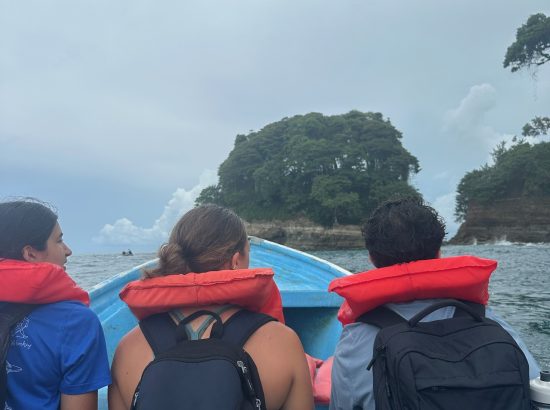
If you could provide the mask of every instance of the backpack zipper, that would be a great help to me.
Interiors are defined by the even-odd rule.
[[[385,354],[386,345],[383,345],[378,347],[373,355],[373,356],[366,369],[370,371],[372,367],[376,361],[380,356]]]
[[[134,409],[136,407],[138,398],[139,396],[139,385],[138,388],[136,392],[134,394],[132,405],[132,407],[130,408]]]
[[[392,390],[387,378],[388,370],[387,361],[385,360],[386,352],[386,345],[382,345],[377,348],[372,358],[367,367],[367,370],[371,370],[372,367],[376,361],[382,358],[383,360],[384,371],[386,375],[384,376],[385,386],[385,392],[389,402],[392,403]]]
[[[244,362],[239,360],[236,365],[240,368],[242,373],[245,380],[249,395],[251,398],[255,398],[255,406],[257,409],[261,409],[262,402],[261,401],[256,395],[248,370]]]

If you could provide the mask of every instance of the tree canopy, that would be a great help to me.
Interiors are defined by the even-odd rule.
[[[487,165],[467,173],[460,182],[458,187],[455,214],[459,222],[465,219],[468,209],[472,204],[481,205],[488,205],[493,202],[501,199],[527,197],[542,197],[550,195],[550,142],[541,142],[537,144],[531,144],[521,139],[507,149],[504,142],[498,145],[493,152],[493,165]]]
[[[546,135],[550,132],[550,117],[539,117],[537,116],[524,126],[522,130],[522,135],[526,137],[528,136],[533,137],[537,137],[541,136]]]
[[[505,69],[510,67],[511,71],[515,72],[523,68],[535,67],[550,61],[550,17],[545,16],[542,12],[530,16],[527,21],[517,30],[515,42],[508,47],[503,64]]]
[[[409,183],[409,177],[420,171],[418,160],[403,147],[401,142],[402,134],[380,113],[352,111],[344,115],[327,116],[317,113],[294,116],[265,126],[262,130],[244,135],[237,135],[233,149],[218,169],[219,183],[203,190],[197,200],[198,204],[212,202],[230,207],[247,220],[286,219],[303,216],[326,226],[336,223],[358,223],[364,218],[382,201],[397,195],[420,195]]]
[[[499,199],[525,197],[541,197],[550,195],[550,142],[541,142],[537,144],[530,144],[523,139],[518,140],[514,137],[514,143],[508,149],[503,141],[493,151],[493,166],[486,165],[479,169],[469,172],[463,177],[458,186],[455,213],[458,222],[465,219],[469,207],[473,204],[486,205]],[[506,68],[510,66],[512,73],[524,68],[536,67],[550,61],[550,18],[539,12],[529,17],[526,23],[517,30],[516,41],[508,48],[503,65]],[[550,127],[550,117],[536,117],[523,127],[522,132],[523,137],[537,137],[548,134]]]

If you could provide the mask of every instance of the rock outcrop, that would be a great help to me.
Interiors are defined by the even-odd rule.
[[[542,242],[550,242],[550,197],[544,198],[517,198],[497,201],[488,206],[470,205],[465,221],[460,227],[457,233],[449,243],[456,244],[488,243],[502,241],[533,243]]]
[[[304,219],[289,221],[278,221],[245,223],[249,235],[255,236],[298,249],[303,250],[346,249],[357,249],[364,248],[364,242],[361,233],[360,226],[352,225],[338,225],[328,229]]]

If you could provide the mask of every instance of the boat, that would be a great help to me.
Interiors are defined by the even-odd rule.
[[[302,342],[305,352],[312,356],[324,360],[332,355],[341,332],[341,325],[337,319],[337,312],[343,300],[340,296],[327,291],[330,280],[350,274],[350,272],[334,264],[304,252],[259,238],[251,237],[250,267],[272,267],[275,273],[274,279],[280,290],[286,324],[295,330]],[[119,298],[119,293],[126,283],[140,278],[144,269],[150,269],[156,265],[157,260],[151,260],[128,271],[117,275],[93,287],[90,292],[91,300],[91,307],[99,317],[104,330],[110,363],[119,340],[138,323],[126,305]],[[107,388],[99,391],[99,410],[107,410]],[[318,410],[329,408],[322,405],[316,405]]]

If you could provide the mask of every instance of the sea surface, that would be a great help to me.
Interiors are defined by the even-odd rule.
[[[459,246],[443,246],[442,251],[443,256],[452,256],[468,254],[498,260],[498,267],[491,277],[490,288],[490,306],[515,328],[519,331],[530,350],[543,368],[550,369],[550,244],[516,244],[503,242],[493,245]],[[71,255],[66,269],[79,285],[88,290],[96,284],[116,274],[130,269],[155,257],[155,253],[139,253],[132,256],[125,256],[114,254]],[[354,273],[372,268],[365,250],[351,250],[349,251],[317,251],[312,253],[343,267]]]

